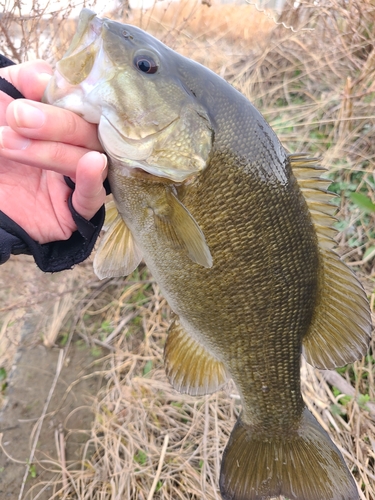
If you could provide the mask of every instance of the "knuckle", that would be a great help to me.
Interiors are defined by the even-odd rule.
[[[61,131],[63,135],[62,139],[66,141],[66,142],[70,142],[73,140],[77,140],[79,130],[78,129],[77,116],[70,112],[65,112],[63,117],[62,118],[63,130],[61,130]]]

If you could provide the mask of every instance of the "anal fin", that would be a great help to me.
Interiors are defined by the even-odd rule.
[[[167,377],[174,388],[181,393],[187,393],[194,396],[208,394],[212,393],[220,389],[227,381],[227,375],[226,370],[222,362],[213,357],[209,352],[187,333],[177,318],[176,318],[170,326],[164,352],[164,360]]]
[[[131,232],[118,212],[114,202],[109,202],[106,206],[106,218],[103,228],[105,232],[100,241],[94,260],[94,273],[101,279],[112,277],[127,276],[133,272],[137,267],[142,259],[142,254],[135,242]]]

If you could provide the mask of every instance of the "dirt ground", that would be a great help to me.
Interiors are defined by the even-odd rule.
[[[72,287],[81,274],[80,268],[56,275],[43,275],[29,258],[23,256],[13,259],[0,268],[0,281],[2,333],[0,340],[0,365],[7,373],[8,387],[3,391],[2,410],[0,414],[0,434],[1,438],[0,461],[0,498],[10,500],[23,499],[23,492],[32,488],[34,483],[39,483],[34,494],[41,493],[38,497],[42,500],[52,498],[48,487],[43,493],[43,480],[50,480],[54,472],[53,460],[59,459],[72,460],[80,453],[89,435],[93,416],[91,402],[101,386],[99,351],[93,356],[89,346],[80,339],[73,336],[63,347],[48,336],[54,328],[58,333],[60,323],[72,310],[66,303],[62,306],[62,298],[67,289]],[[35,468],[34,461],[40,463],[40,458],[51,458],[51,466],[43,470]],[[73,309],[75,292],[68,292]],[[81,430],[70,434],[67,430]]]

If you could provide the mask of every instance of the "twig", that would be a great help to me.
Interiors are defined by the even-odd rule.
[[[338,388],[340,392],[354,398],[358,401],[360,395],[356,391],[341,375],[336,372],[332,370],[320,370],[326,381],[330,384]],[[367,409],[371,415],[375,415],[375,404],[371,402],[365,402],[365,409]]]
[[[113,331],[105,340],[105,345],[108,346],[108,345],[117,335],[127,323],[137,315],[136,313],[131,313],[121,320],[121,321],[118,325]]]
[[[62,425],[60,423],[59,426],[58,432],[59,440],[59,446],[61,463],[62,473],[62,478],[63,488],[65,493],[67,492],[68,486],[66,470],[66,466],[65,447],[65,443]]]
[[[112,352],[115,352],[116,350],[114,347],[105,342],[100,341],[100,340],[93,337],[89,337],[83,333],[82,332],[78,332],[78,334],[85,342],[89,344],[92,343],[96,344]]]
[[[169,439],[169,435],[167,434],[166,433],[164,440],[163,446],[162,448],[159,462],[155,477],[150,490],[147,500],[151,500],[154,494],[161,472],[168,444]]]
[[[11,456],[8,453],[5,449],[2,443],[3,433],[0,433],[0,449],[9,460],[15,463],[18,463],[24,465],[27,463],[24,461],[22,461],[15,459]]]
[[[375,257],[375,249],[369,253],[364,259],[358,261],[346,262],[346,265],[351,266],[358,266],[363,265]]]

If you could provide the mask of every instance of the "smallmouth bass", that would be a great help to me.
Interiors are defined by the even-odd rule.
[[[219,487],[224,500],[256,500],[281,495],[298,500],[358,500],[358,489],[339,451],[303,403],[300,387],[300,360],[302,351],[308,362],[321,369],[342,366],[365,354],[370,340],[371,324],[368,301],[361,285],[333,251],[334,240],[332,195],[325,190],[330,182],[320,179],[322,171],[315,160],[302,155],[288,155],[267,122],[245,97],[210,70],[182,56],[138,28],[98,17],[84,8],[74,39],[66,55],[58,64],[43,101],[75,111],[98,127],[98,135],[109,158],[109,180],[115,202],[107,210],[106,229],[95,258],[94,267],[99,278],[131,274],[143,257],[174,312],[165,348],[165,369],[170,382],[178,391],[198,395],[215,392],[232,377],[241,396],[242,410],[223,455]]]

